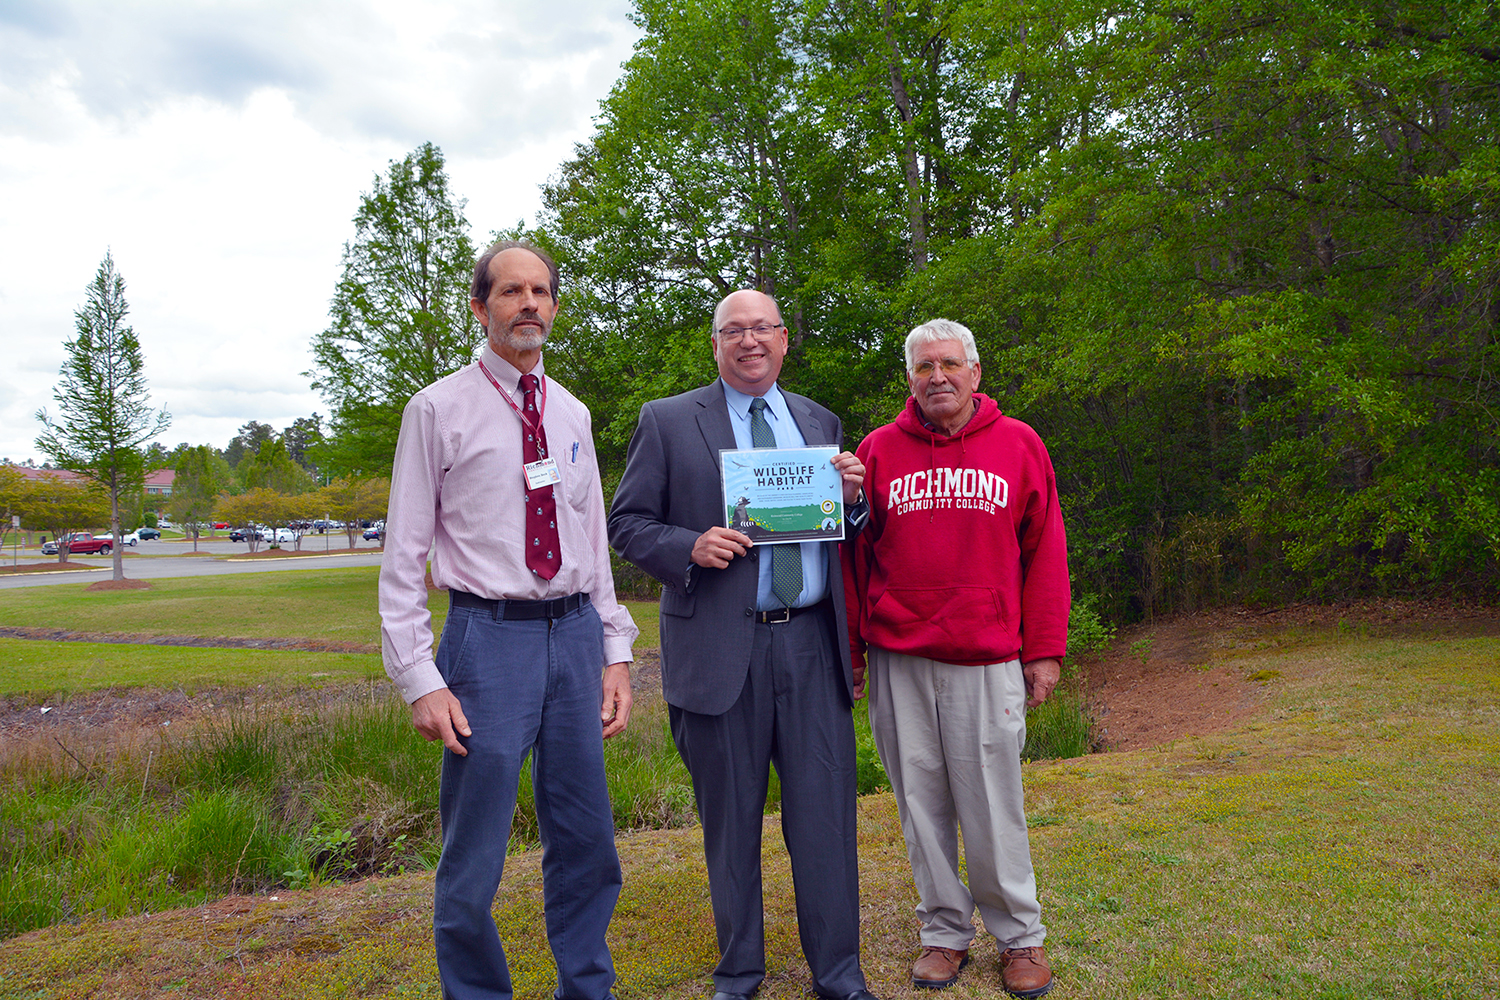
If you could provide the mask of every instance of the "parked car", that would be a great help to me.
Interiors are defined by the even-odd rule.
[[[379,540],[384,529],[371,526],[363,531],[363,539],[368,540]]]
[[[279,528],[259,528],[259,535],[262,541],[280,543],[294,542],[298,536],[291,529],[284,527]]]
[[[43,555],[57,555],[59,551],[59,544],[56,538],[43,542],[41,549]]]
[[[111,535],[95,536],[88,532],[73,532],[63,538],[62,543],[70,554],[97,554],[106,555],[111,554],[113,547],[113,539]]]
[[[121,535],[121,544],[133,547],[137,545],[141,537],[138,530],[136,531]]]
[[[230,530],[229,537],[230,541],[240,542],[248,540],[249,533],[249,529],[237,527]]]
[[[159,529],[146,526],[137,529],[134,533],[139,539],[146,540],[154,540],[161,538],[161,532]]]
[[[220,530],[227,529],[231,527],[227,522],[216,522],[211,525],[214,530]]]

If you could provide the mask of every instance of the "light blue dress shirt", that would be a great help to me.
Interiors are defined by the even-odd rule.
[[[827,595],[827,559],[821,548],[822,542],[801,542],[800,544],[804,586],[794,607],[807,607],[822,601]],[[765,395],[767,421],[780,448],[803,447],[806,442],[777,386],[773,384]],[[750,423],[750,408],[753,397],[731,387],[721,379],[737,447],[742,450],[754,448]],[[782,607],[781,601],[772,593],[772,561],[767,544],[760,557],[756,610],[772,610]]]

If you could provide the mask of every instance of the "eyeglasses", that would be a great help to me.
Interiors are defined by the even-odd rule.
[[[717,335],[733,340],[740,340],[747,333],[752,334],[755,340],[762,343],[770,341],[779,330],[783,329],[783,324],[764,324],[751,327],[726,327],[719,330]]]
[[[912,369],[913,374],[922,377],[930,377],[940,367],[945,376],[953,376],[970,367],[968,360],[953,358],[943,358],[939,362],[923,361],[916,364]]]

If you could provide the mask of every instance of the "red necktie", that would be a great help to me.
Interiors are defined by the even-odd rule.
[[[525,516],[526,566],[543,579],[550,580],[557,574],[561,563],[560,541],[556,523],[556,502],[553,485],[535,489],[527,488],[525,495]],[[536,407],[537,377],[532,374],[521,375],[519,384],[523,391],[523,461],[528,464],[546,457],[548,453],[544,430]]]

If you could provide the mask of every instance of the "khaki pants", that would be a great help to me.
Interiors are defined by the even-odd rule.
[[[1040,945],[1046,935],[1037,898],[1024,810],[1020,757],[1025,740],[1025,683],[1019,660],[984,666],[955,665],[871,647],[869,654],[869,712],[878,751],[893,788],[920,902],[921,944],[962,950],[968,948],[976,932],[971,921],[976,905],[987,929],[1003,948]],[[961,827],[969,881],[967,887],[959,874],[958,831]]]

